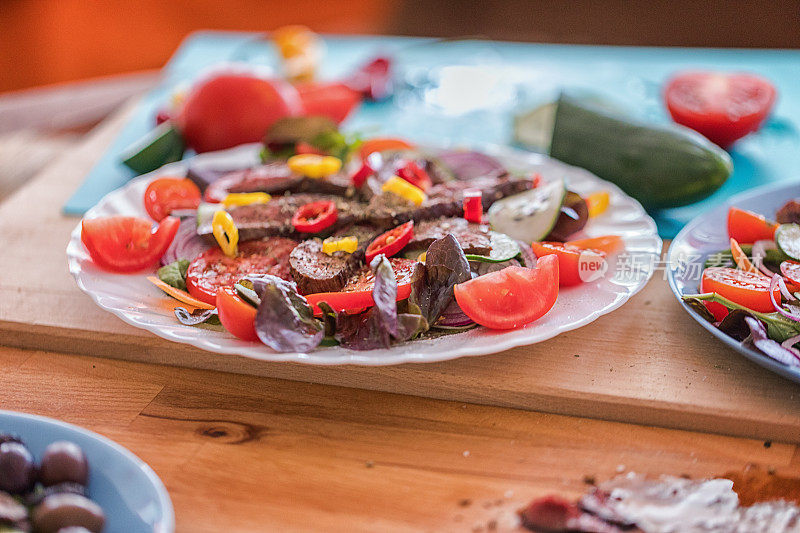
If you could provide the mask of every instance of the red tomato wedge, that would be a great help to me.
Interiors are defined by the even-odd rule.
[[[196,209],[201,201],[201,192],[195,183],[185,178],[170,178],[166,177],[157,179],[150,183],[145,191],[144,198],[145,209],[154,220],[160,221],[170,214],[175,209]]]
[[[239,296],[234,287],[229,286],[218,289],[216,297],[216,305],[218,314],[220,321],[225,329],[233,335],[238,338],[245,341],[257,341],[259,340],[254,327],[254,322],[256,314],[256,308],[246,302]]]
[[[775,232],[779,224],[768,221],[763,215],[735,207],[730,207],[727,220],[729,237],[733,238],[740,243],[751,244],[759,240],[774,240]]]
[[[365,266],[354,275],[350,279],[342,290],[337,292],[317,293],[304,295],[316,314],[321,312],[317,305],[321,302],[325,302],[337,311],[357,311],[374,305],[372,294],[374,283],[374,275],[369,266]],[[401,258],[391,258],[389,261],[394,271],[397,282],[397,301],[404,300],[410,296],[416,270],[417,261]]]
[[[370,265],[372,261],[377,255],[382,254],[388,258],[396,254],[404,248],[410,241],[413,236],[413,219],[384,233],[374,239],[366,249],[366,264]]]
[[[390,150],[406,150],[414,148],[414,145],[402,139],[396,138],[373,138],[363,142],[359,150],[361,158],[365,160],[371,154],[375,152],[380,152]]]
[[[614,235],[603,236],[583,239],[568,241],[564,244],[581,249],[589,249],[602,252],[606,254],[612,254],[624,249],[624,241],[620,236]]]
[[[665,90],[665,98],[668,109],[675,122],[696,130],[718,145],[726,147],[747,134],[758,130],[767,117],[772,108],[776,98],[776,90],[768,80],[751,74],[727,74],[716,72],[686,72],[676,76],[669,81]]]
[[[247,241],[239,243],[237,257],[228,257],[217,247],[207,250],[192,261],[187,270],[187,290],[191,296],[212,305],[216,305],[216,297],[219,288],[233,285],[249,274],[271,274],[284,279],[291,279],[288,257],[291,251],[298,243],[294,240],[277,237],[261,240]]]
[[[467,316],[480,325],[494,329],[514,329],[541,318],[553,307],[558,297],[559,285],[559,261],[554,255],[542,257],[537,263],[536,268],[512,267],[478,277],[454,287],[456,301]]]
[[[726,267],[708,267],[703,273],[700,287],[702,292],[714,292],[732,301],[755,311],[767,313],[774,311],[770,296],[770,278],[759,274]],[[776,301],[781,301],[780,289],[776,288],[774,295]],[[712,306],[709,310],[719,319],[717,315]]]
[[[306,204],[296,211],[292,219],[292,223],[297,231],[305,233],[317,233],[329,227],[335,223],[338,217],[338,212],[335,203],[332,201],[325,200]]]
[[[559,277],[560,285],[566,287],[579,285],[586,281],[592,281],[601,275],[606,265],[605,254],[595,250],[576,248],[564,243],[554,242],[534,242],[531,246],[534,254],[539,258],[553,255],[558,259],[559,267]]]
[[[325,116],[337,123],[343,122],[361,102],[362,98],[360,93],[341,83],[309,83],[296,86],[298,92],[305,111],[306,116]]]
[[[124,216],[123,215],[82,220],[81,239],[95,264],[106,270],[114,272],[136,272],[155,265],[166,251],[174,238],[180,223],[178,218],[168,217],[161,222],[156,231],[152,232],[152,221],[141,218]]]

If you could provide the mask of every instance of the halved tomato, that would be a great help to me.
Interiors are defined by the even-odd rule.
[[[738,304],[753,310],[766,313],[774,311],[774,307],[771,301],[769,288],[771,279],[763,275],[726,267],[709,267],[703,272],[700,290],[705,293],[714,292]],[[717,319],[721,320],[719,306],[716,302],[708,302],[714,306],[707,306]],[[773,295],[778,302],[781,298],[780,290],[777,287]],[[727,315],[727,310],[722,316]]]
[[[267,239],[247,241],[239,243],[237,257],[228,257],[217,247],[212,248],[201,254],[191,262],[187,270],[187,290],[193,297],[215,306],[217,293],[221,287],[232,286],[247,275],[270,274],[286,279],[291,279],[288,257],[291,251],[298,243],[294,240],[277,237]]]
[[[256,308],[246,302],[239,296],[234,287],[226,286],[219,289],[216,295],[216,305],[218,314],[220,321],[227,331],[239,339],[246,341],[257,341],[259,340],[254,327],[254,322],[257,310]]]
[[[575,286],[587,281],[593,281],[602,274],[606,264],[605,254],[599,251],[574,247],[564,243],[554,242],[533,242],[531,246],[534,254],[538,258],[553,255],[557,257],[559,265],[559,281],[561,286]]]
[[[357,311],[374,305],[372,290],[374,286],[374,274],[369,266],[365,266],[349,279],[341,291],[304,295],[316,314],[320,312],[318,305],[321,302],[325,302],[337,311]],[[404,300],[410,296],[416,270],[417,261],[396,257],[389,259],[397,280],[397,301]]]
[[[735,207],[730,207],[727,220],[729,237],[733,238],[740,243],[744,243],[751,244],[759,240],[774,240],[775,234],[778,224],[769,221],[762,215]]]
[[[155,221],[160,221],[170,214],[175,209],[196,209],[200,203],[201,197],[200,191],[196,184],[189,179],[164,177],[155,180],[149,184],[144,194],[144,204],[147,212]]]
[[[738,139],[759,128],[771,110],[776,98],[776,90],[768,80],[755,75],[743,73],[731,74],[698,71],[682,73],[670,80],[665,90],[665,98],[668,109],[675,122],[696,130],[718,145],[726,147]]]
[[[538,260],[536,268],[512,267],[478,277],[454,287],[456,301],[467,316],[480,325],[494,329],[510,329],[517,328],[542,317],[553,307],[557,299],[559,290],[559,261],[554,255],[548,255]]]
[[[165,252],[174,238],[180,223],[178,218],[168,217],[161,222],[156,231],[152,232],[152,222],[143,218],[124,216],[113,216],[82,220],[81,240],[95,263],[101,268],[114,272],[136,272],[155,265]]]

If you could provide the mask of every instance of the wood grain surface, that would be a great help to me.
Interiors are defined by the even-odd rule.
[[[11,346],[210,369],[491,405],[792,442],[800,442],[800,387],[752,364],[711,337],[683,311],[670,292],[661,274],[657,274],[644,291],[618,310],[592,324],[549,341],[496,354],[432,364],[404,365],[386,368],[344,367],[316,367],[293,364],[260,362],[240,357],[216,355],[166,341],[127,325],[94,305],[77,287],[66,269],[65,246],[77,219],[62,217],[59,209],[126,120],[130,106],[100,126],[82,145],[67,153],[0,206],[0,231],[5,246],[0,258],[0,344]],[[53,365],[60,364],[59,356],[49,354]]]
[[[197,533],[285,531],[359,532],[450,531],[518,531],[515,512],[532,498],[549,493],[578,496],[592,477],[600,481],[624,471],[709,477],[740,469],[750,462],[785,473],[800,470],[800,449],[795,445],[625,424],[473,404],[219,372],[127,362],[49,352],[0,348],[0,404],[3,408],[50,416],[94,430],[124,445],[149,464],[164,481],[175,507],[178,531]]]

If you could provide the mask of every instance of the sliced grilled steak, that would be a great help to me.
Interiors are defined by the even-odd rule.
[[[486,255],[491,252],[491,239],[488,225],[471,223],[462,218],[442,218],[415,223],[414,236],[405,248],[410,250],[421,249],[427,249],[432,242],[452,233],[466,254]]]
[[[354,253],[339,252],[329,255],[322,252],[322,241],[317,238],[307,240],[300,244],[292,250],[289,259],[292,276],[302,294],[337,291],[343,288],[350,276],[354,272],[364,264],[366,248],[376,235],[376,231],[368,226],[354,225],[337,231],[332,237],[336,238],[355,236],[358,240],[358,248]]]
[[[328,194],[347,197],[355,196],[355,189],[350,186],[350,179],[346,174],[342,173],[319,179],[309,178],[293,173],[284,162],[271,162],[254,168],[236,171],[225,175],[210,185],[205,193],[206,199],[220,201],[229,193],[266,192],[273,195],[287,193],[313,193]]]
[[[250,240],[270,236],[301,236],[292,225],[291,220],[297,209],[308,203],[324,200],[331,200],[335,202],[338,212],[338,218],[333,230],[351,225],[362,220],[366,217],[366,205],[353,199],[347,199],[337,196],[314,194],[295,194],[275,197],[265,204],[253,204],[234,208],[229,211],[239,231],[240,241]],[[198,235],[212,235],[212,230],[210,222],[198,227]]]
[[[496,201],[504,197],[522,192],[532,187],[532,181],[525,179],[516,179],[505,176],[501,177],[491,177],[487,176],[469,181],[452,181],[435,185],[428,190],[428,198],[419,206],[393,194],[380,194],[373,197],[369,205],[369,219],[377,226],[386,228],[398,225],[412,219],[416,222],[443,217],[463,216],[463,190],[470,188],[476,188],[482,191],[483,208],[487,209]]]

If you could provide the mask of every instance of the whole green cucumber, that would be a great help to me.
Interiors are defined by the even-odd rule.
[[[557,103],[549,152],[550,156],[572,165],[582,167],[602,178],[614,183],[649,209],[679,207],[704,199],[718,189],[729,177],[734,167],[728,153],[693,130],[677,125],[654,125],[637,122],[600,106],[562,94]]]

